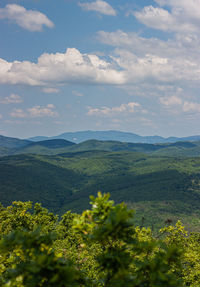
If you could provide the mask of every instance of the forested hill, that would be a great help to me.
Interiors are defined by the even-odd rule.
[[[89,140],[78,144],[62,139],[45,140],[33,142],[11,138],[0,137],[0,200],[5,206],[16,200],[39,202],[52,211],[61,214],[70,209],[77,212],[87,208],[89,203],[89,195],[96,194],[98,190],[111,193],[112,198],[118,202],[125,201],[132,208],[136,209],[136,223],[157,228],[167,219],[174,221],[181,219],[190,230],[200,230],[199,224],[200,216],[200,142],[181,141],[173,143],[150,144],[144,143],[130,143],[115,141],[109,141]]]
[[[24,140],[16,138],[8,137],[7,137],[0,135],[0,147],[9,148],[19,148],[27,145],[31,143],[31,141],[29,140]]]
[[[52,155],[61,154],[72,152],[87,151],[95,150],[110,151],[127,151],[140,152],[157,156],[187,156],[185,157],[200,156],[200,142],[181,141],[173,143],[156,144],[138,143],[131,143],[115,141],[108,141],[90,140],[76,144],[73,142],[61,139],[56,139],[33,142],[26,141],[9,138],[9,141],[6,141],[3,137],[0,141],[0,156],[9,155],[20,154],[24,153],[31,154]]]
[[[199,212],[200,196],[200,158],[182,158],[154,157],[140,153],[123,151],[119,152],[99,151],[87,151],[68,153],[60,155],[49,156],[33,155],[18,155],[0,158],[0,194],[1,202],[5,205],[11,204],[12,201],[16,200],[40,202],[46,207],[55,212],[61,214],[68,210],[71,210],[79,212],[88,207],[89,203],[89,195],[96,194],[98,190],[105,192],[110,192],[113,199],[119,202],[123,201],[127,202],[129,207],[133,207],[136,211],[136,222],[140,225],[143,217],[143,224],[147,226],[152,225],[156,228],[162,225],[165,220],[169,218],[174,221],[181,219],[190,230],[199,230],[200,210]]]

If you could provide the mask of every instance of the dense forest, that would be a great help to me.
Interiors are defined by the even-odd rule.
[[[135,221],[138,225],[148,226],[155,230],[161,228],[167,219],[172,219],[174,224],[179,218],[189,231],[200,231],[199,223],[200,213],[199,207],[200,197],[200,157],[176,157],[154,156],[147,154],[130,151],[117,151],[87,150],[89,151],[70,152],[57,155],[45,155],[23,154],[0,157],[0,199],[3,205],[10,205],[14,200],[40,202],[44,207],[57,214],[62,215],[68,210],[79,213],[89,207],[89,195],[95,195],[99,189],[104,193],[109,192],[114,200],[118,203],[125,201],[129,207],[136,210]]]
[[[34,287],[40,286],[139,286],[149,287],[159,286],[183,286],[200,286],[200,262],[199,257],[200,247],[199,243],[200,233],[188,233],[180,221],[174,225],[170,225],[170,221],[154,236],[150,228],[139,227],[134,224],[134,211],[127,208],[124,203],[115,205],[113,201],[109,199],[109,194],[102,195],[99,191],[97,198],[91,196],[91,209],[85,211],[80,215],[69,211],[64,214],[60,218],[47,210],[37,203],[34,205],[30,202],[15,202],[7,207],[0,206],[0,285],[21,287],[26,286]]]

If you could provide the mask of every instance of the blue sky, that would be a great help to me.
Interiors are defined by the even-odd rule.
[[[67,131],[92,130],[117,130],[128,131],[142,135],[183,136],[199,134],[200,106],[199,92],[200,84],[200,54],[199,50],[200,42],[200,0],[145,0],[125,1],[117,0],[61,0],[57,1],[53,0],[2,0],[0,6],[0,134],[24,138],[39,135],[53,136]]]

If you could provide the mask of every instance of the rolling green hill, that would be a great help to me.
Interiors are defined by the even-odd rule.
[[[97,150],[114,152],[121,151],[126,151],[139,152],[152,155],[159,156],[165,156],[172,157],[177,156],[184,157],[200,156],[200,142],[180,142],[164,144],[156,144],[134,143],[129,143],[113,141],[106,141],[90,140],[77,144],[70,142],[62,140],[47,140],[39,142],[32,143],[24,147],[18,149],[14,151],[12,149],[12,153],[19,154],[23,153],[30,154],[51,155],[55,155],[67,153],[71,152],[92,151],[90,150],[97,151]]]
[[[92,150],[95,151],[99,150],[104,151],[110,151],[115,152],[120,151],[124,151],[141,152],[146,154],[150,154],[156,156],[163,156],[172,157],[176,156],[183,157],[194,157],[200,156],[200,142],[183,142],[183,141],[172,143],[155,144],[139,143],[131,143],[115,141],[109,141],[89,140],[76,144],[72,142],[61,139],[56,139],[46,140],[34,142],[26,141],[13,138],[0,137],[0,156],[4,156],[18,154],[27,154],[50,155],[54,155],[63,154],[71,152],[90,151]]]
[[[185,225],[192,230],[200,230],[200,211],[199,207],[200,199],[200,158],[156,157],[140,153],[123,151],[117,152],[101,151],[90,151],[70,152],[60,155],[49,156],[33,155],[18,155],[0,158],[0,200],[4,205],[8,205],[14,200],[41,202],[44,206],[57,213],[61,214],[70,209],[79,212],[89,206],[89,195],[96,194],[98,190],[111,193],[111,197],[117,202],[125,201],[130,206],[136,208],[136,222],[148,226],[153,226],[156,228],[162,225],[165,220],[170,219],[175,220],[182,219]]]
[[[35,142],[33,142],[29,144],[24,147],[18,149],[13,153],[18,154],[23,154],[21,153],[30,154],[37,154],[48,155],[52,155],[64,152],[67,150],[67,152],[69,148],[76,145],[75,143],[66,140],[60,139],[55,139],[53,140],[47,140]]]
[[[31,143],[31,141],[29,140],[24,140],[16,138],[8,137],[7,137],[0,135],[0,147],[10,148],[11,149],[16,148],[20,148],[25,146]]]

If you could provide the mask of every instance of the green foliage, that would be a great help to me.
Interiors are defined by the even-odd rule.
[[[21,231],[16,231],[4,237],[0,244],[0,250],[3,257],[8,257],[11,253],[15,252],[15,256],[9,267],[3,272],[2,277],[3,277],[2,282],[5,286],[28,286],[32,287],[43,286],[56,286],[60,287],[65,286],[83,286],[84,282],[81,272],[74,268],[70,261],[63,260],[57,256],[51,247],[54,236],[50,234],[43,235],[37,230],[33,232]]]
[[[190,236],[185,232],[183,227],[179,221],[175,227],[170,226],[161,230],[162,239],[156,239],[152,234],[151,230],[134,226],[134,212],[128,209],[124,203],[115,205],[107,193],[103,195],[99,192],[97,198],[91,196],[92,208],[79,215],[69,212],[63,215],[60,221],[37,203],[33,208],[31,202],[14,202],[12,206],[5,208],[0,206],[0,224],[2,235],[0,242],[0,285],[4,287],[9,286],[14,287],[59,286],[86,286],[96,287],[123,286],[166,287],[199,286],[199,263],[197,255],[200,247],[196,245],[200,237],[194,234]],[[191,274],[193,269],[195,273]]]
[[[41,231],[46,233],[54,230],[58,220],[58,216],[56,216],[40,205],[42,204],[37,203],[33,206],[31,202],[23,202],[19,201],[14,203],[10,206],[6,207],[1,206],[0,211],[0,219],[1,217],[0,226],[0,239],[3,234],[7,234],[12,231],[18,230],[22,230],[24,229],[30,231],[37,229],[39,227],[41,227]]]
[[[102,252],[95,257],[99,264],[100,274],[100,282],[105,286],[183,286],[181,282],[172,270],[173,266],[181,266],[179,260],[180,256],[180,252],[176,246],[167,247],[163,242],[159,242],[150,237],[144,238],[144,230],[135,229],[133,223],[133,211],[128,209],[124,204],[114,205],[113,201],[109,201],[109,195],[103,195],[99,192],[97,198],[91,197],[92,210],[84,212],[80,218],[76,222],[74,228],[78,230],[89,243],[97,242],[100,245]],[[142,240],[139,240],[140,236],[140,232],[142,232]]]
[[[180,247],[184,251],[182,255],[181,262],[182,260],[182,269],[178,272],[180,272],[180,275],[183,279],[186,285],[186,286],[197,287],[195,286],[200,286],[200,260],[199,256],[200,252],[200,244],[199,246],[200,238],[200,234],[198,233],[194,233],[188,234],[184,227],[179,220],[176,225],[167,227],[161,229],[161,233],[166,235],[165,236],[165,240],[168,246],[175,245]]]

